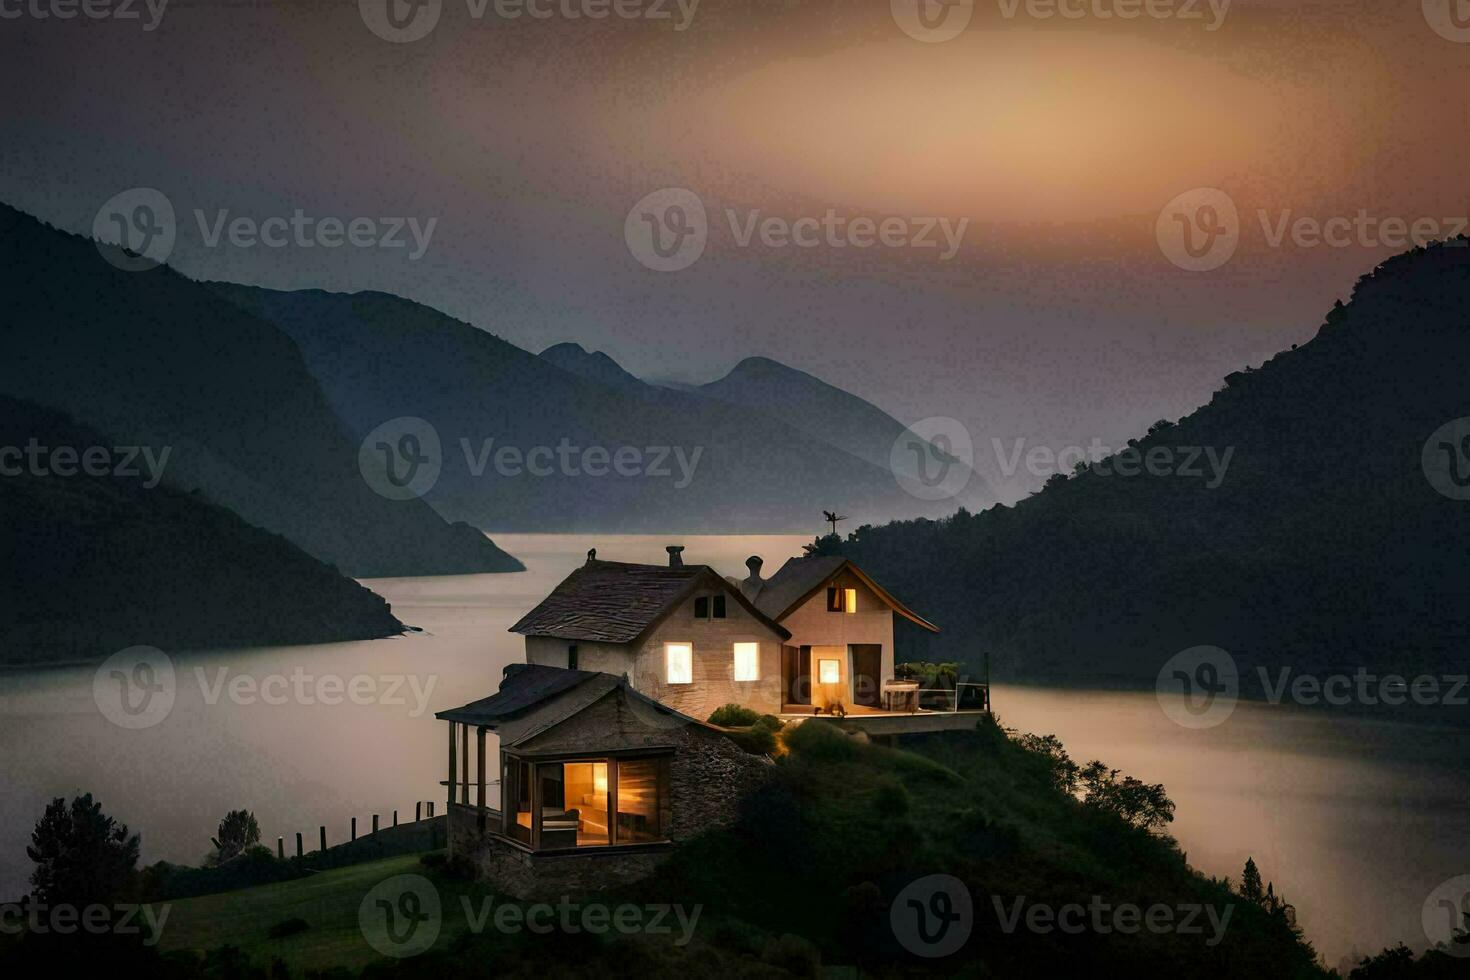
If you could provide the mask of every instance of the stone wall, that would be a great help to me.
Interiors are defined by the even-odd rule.
[[[608,752],[640,748],[670,753],[665,825],[671,845],[649,848],[590,848],[570,854],[532,854],[490,833],[479,834],[475,807],[455,806],[450,811],[450,853],[468,856],[484,878],[510,894],[533,899],[629,882],[647,876],[679,844],[709,830],[728,826],[736,817],[741,800],[771,774],[772,761],[748,754],[714,729],[671,717],[618,687],[601,700],[512,750],[528,756]],[[488,814],[487,832],[499,828],[499,813]]]

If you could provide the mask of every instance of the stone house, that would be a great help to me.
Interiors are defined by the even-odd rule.
[[[735,819],[739,800],[759,784],[772,764],[770,758],[748,754],[721,731],[641,694],[622,677],[591,671],[515,663],[508,667],[497,694],[435,715],[449,724],[448,835],[450,854],[470,860],[480,874],[522,898],[550,896],[643,878],[680,842]],[[499,774],[500,807],[487,805],[487,785]],[[487,733],[498,737],[498,757],[486,756]],[[477,761],[471,772],[471,731]]]

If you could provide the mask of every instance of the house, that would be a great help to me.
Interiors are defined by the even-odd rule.
[[[526,661],[535,665],[597,671],[627,678],[633,689],[689,716],[706,720],[716,708],[732,702],[764,714],[789,715],[835,714],[849,717],[916,712],[915,685],[899,682],[895,677],[894,628],[896,616],[937,634],[938,628],[914,612],[848,559],[838,556],[810,556],[788,560],[770,580],[761,578],[762,559],[747,559],[748,577],[742,580],[724,578],[709,566],[684,564],[681,546],[669,546],[667,566],[598,560],[595,550],[540,603],[510,628],[524,636]],[[980,690],[969,706],[986,708],[986,695]],[[961,696],[945,694],[950,709],[962,707]],[[895,708],[894,690],[911,695]]]
[[[758,556],[747,560],[747,579],[727,579],[706,565],[685,565],[680,546],[669,546],[667,566],[599,560],[595,551],[510,630],[524,635],[526,663],[507,666],[498,693],[435,716],[448,724],[448,817],[450,854],[470,861],[480,874],[521,897],[548,896],[642,878],[681,841],[735,820],[739,802],[768,774],[772,760],[746,751],[733,733],[707,723],[713,710],[731,702],[799,723],[817,717],[883,736],[973,727],[988,707],[988,687],[972,705],[957,690],[945,692],[944,710],[922,710],[916,697],[893,703],[903,685],[914,695],[917,683],[894,680],[894,624],[899,615],[925,630],[938,631],[845,558],[824,556],[792,559],[767,581]],[[489,805],[486,788],[499,782],[498,806]]]
[[[470,861],[478,873],[521,897],[551,896],[643,877],[679,842],[734,820],[738,801],[762,780],[772,764],[768,757],[749,754],[721,731],[639,693],[623,677],[587,670],[517,664],[507,667],[497,694],[435,715],[449,724],[448,781],[448,838],[450,855]],[[488,805],[486,788],[499,778],[499,807]],[[498,749],[487,755],[488,734],[497,736]],[[471,766],[471,731],[475,763]]]

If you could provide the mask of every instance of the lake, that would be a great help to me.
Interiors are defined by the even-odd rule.
[[[811,538],[799,536],[496,535],[495,541],[526,564],[526,573],[367,580],[365,584],[389,600],[401,620],[425,631],[389,639],[313,646],[218,650],[173,656],[176,694],[171,710],[151,727],[125,730],[104,717],[94,697],[95,667],[0,674],[0,729],[5,787],[0,810],[0,897],[23,893],[30,866],[24,852],[30,829],[51,797],[90,792],[142,837],[143,859],[197,863],[211,850],[209,838],[226,810],[244,807],[255,812],[268,845],[283,835],[289,852],[299,831],[314,849],[318,825],[327,824],[329,845],[346,839],[351,816],[365,832],[373,814],[411,819],[416,801],[442,805],[447,733],[431,714],[494,693],[505,665],[522,659],[522,639],[506,629],[597,547],[602,558],[663,563],[666,543],[686,544],[685,558],[743,578],[745,557],[760,553],[772,571]],[[1225,725],[1197,731],[1169,722],[1153,693],[1086,692],[996,685],[992,704],[1005,726],[1060,736],[1079,763],[1096,758],[1150,782],[1162,782],[1179,808],[1171,831],[1200,871],[1237,878],[1248,855],[1295,909],[1308,937],[1332,966],[1354,946],[1367,953],[1398,940],[1422,948],[1421,906],[1437,884],[1470,870],[1470,776],[1463,735],[1454,730],[1277,705],[1242,703]]]

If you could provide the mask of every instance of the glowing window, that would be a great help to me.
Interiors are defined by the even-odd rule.
[[[826,684],[833,684],[840,683],[840,661],[835,659],[821,659],[819,663],[819,683]]]
[[[754,681],[759,679],[759,644],[754,642],[739,642],[734,644],[734,681]]]
[[[842,590],[843,594],[843,608],[846,613],[857,613],[857,592],[855,588],[846,588]]]
[[[688,643],[666,643],[666,666],[667,684],[692,684],[692,645]]]

